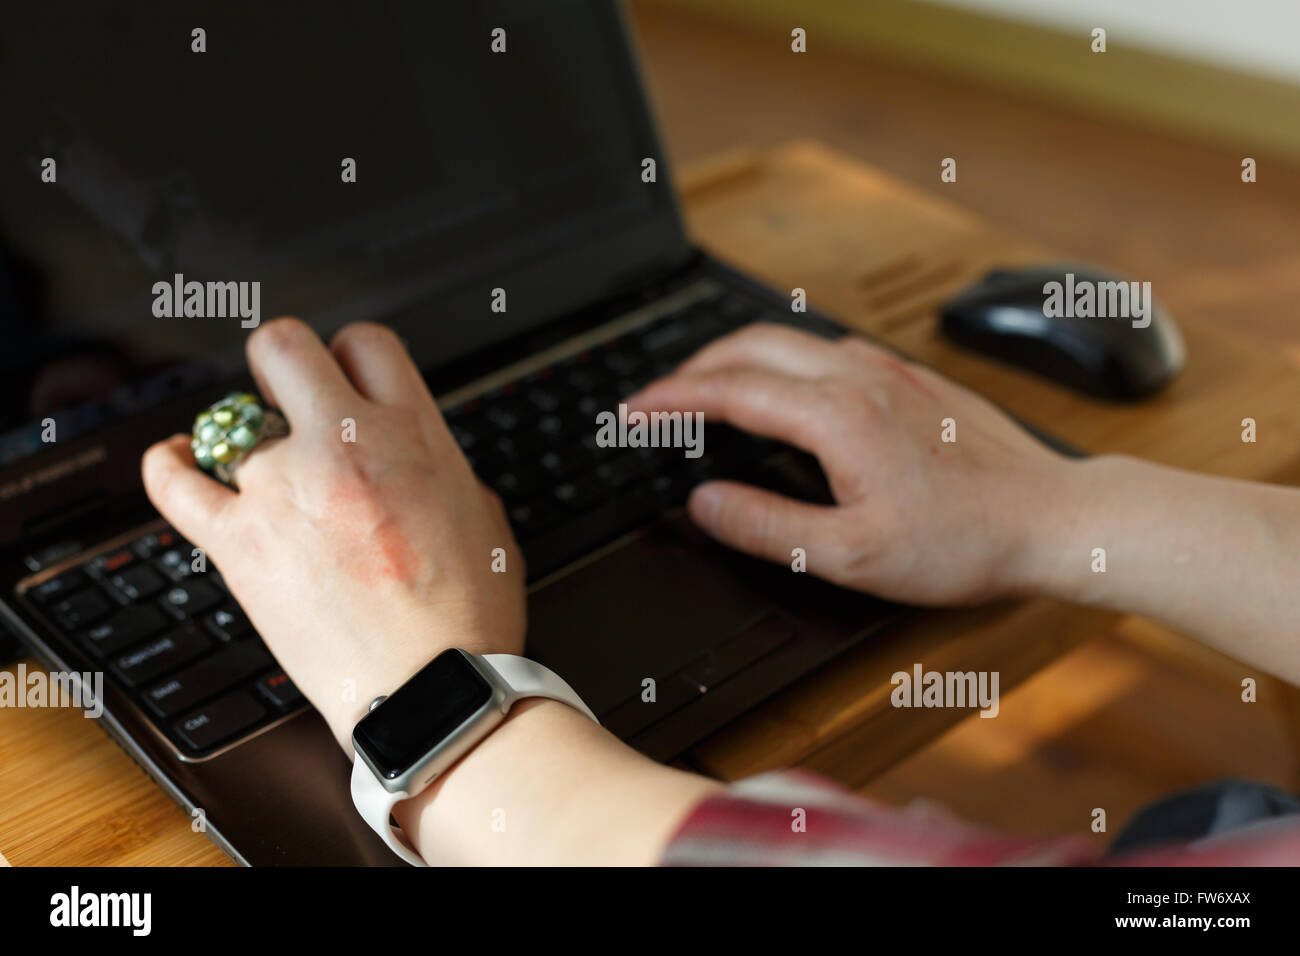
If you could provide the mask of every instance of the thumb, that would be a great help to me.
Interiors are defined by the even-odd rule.
[[[224,511],[238,499],[237,493],[199,470],[194,462],[187,435],[175,435],[149,448],[142,459],[142,477],[147,494],[154,506],[183,536],[211,551],[221,528]]]
[[[688,510],[695,523],[718,541],[745,553],[780,563],[789,563],[794,548],[820,550],[833,541],[837,508],[801,502],[763,489],[731,481],[711,481],[696,487],[688,500]]]

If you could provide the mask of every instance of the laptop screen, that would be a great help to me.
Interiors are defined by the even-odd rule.
[[[325,330],[352,318],[403,315],[423,365],[507,338],[562,310],[591,301],[642,269],[683,257],[686,248],[664,170],[645,183],[643,159],[660,159],[617,7],[607,0],[486,0],[185,5],[107,1],[67,6],[34,4],[7,9],[0,58],[0,467],[42,450],[41,419],[54,417],[60,442],[239,372],[251,323],[294,313]],[[474,292],[455,310],[436,307],[466,288]]]

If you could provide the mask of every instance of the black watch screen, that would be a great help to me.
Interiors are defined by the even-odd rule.
[[[402,775],[491,700],[494,693],[491,686],[460,650],[452,649],[440,654],[357,724],[353,734],[354,746],[363,751],[379,774],[391,779]]]

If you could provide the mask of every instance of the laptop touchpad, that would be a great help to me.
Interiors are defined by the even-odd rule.
[[[561,674],[598,714],[640,693],[644,678],[664,679],[761,617],[774,607],[759,588],[746,581],[743,565],[749,562],[708,539],[684,515],[661,522],[603,556],[580,566],[529,595],[528,654]]]

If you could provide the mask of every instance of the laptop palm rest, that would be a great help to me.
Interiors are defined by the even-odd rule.
[[[864,594],[847,591],[784,565],[743,556],[704,536],[680,510],[587,563],[582,563],[530,593],[528,653],[565,676],[610,730],[655,759],[669,760],[762,701],[896,619],[906,609]],[[655,680],[656,702],[647,703],[645,680]]]
[[[683,514],[659,522],[613,550],[540,588],[530,595],[528,653],[566,677],[597,714],[604,714],[627,700],[641,697],[645,678],[663,682],[775,609],[771,601],[706,539]]]

